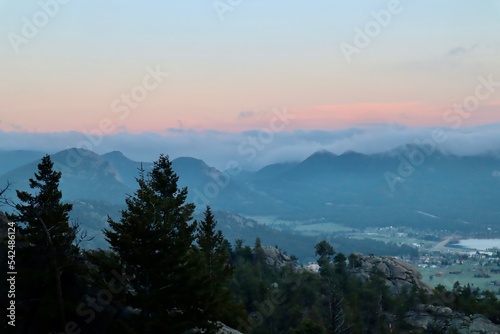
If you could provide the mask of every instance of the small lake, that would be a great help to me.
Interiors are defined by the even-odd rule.
[[[463,239],[465,240],[461,240],[456,244],[453,245],[458,247],[463,248],[479,250],[485,250],[490,249],[495,247],[500,249],[500,239]]]

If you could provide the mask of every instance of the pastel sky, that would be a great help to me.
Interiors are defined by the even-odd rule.
[[[500,122],[500,0],[468,1],[447,0],[393,1],[220,0],[159,1],[147,0],[48,0],[34,1],[0,0],[0,130],[26,132],[92,131],[98,129],[112,133],[120,132],[169,134],[173,129],[200,131],[211,130],[238,132],[269,126],[274,109],[285,109],[295,117],[287,129],[328,130],[347,128],[362,124],[390,123],[413,127],[434,126],[452,126],[458,114],[450,109],[455,104],[469,103],[470,112],[460,118],[463,124],[471,126]],[[158,82],[148,73],[156,69],[164,73]],[[359,32],[370,35],[366,43],[360,43]],[[356,47],[356,52],[345,55],[345,45]],[[132,93],[132,100],[125,102],[123,97]],[[484,80],[496,83],[485,88]]]

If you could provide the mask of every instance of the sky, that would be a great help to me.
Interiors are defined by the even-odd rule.
[[[190,140],[202,143],[204,139],[220,139],[220,143],[235,142],[236,148],[247,133],[272,132],[273,137],[303,139],[299,134],[332,133],[331,140],[323,146],[335,145],[339,133],[353,133],[359,128],[379,134],[381,128],[404,128],[409,135],[419,129],[441,127],[462,131],[500,122],[500,0],[470,1],[443,0],[337,1],[194,0],[188,1],[49,0],[31,1],[0,0],[0,137],[5,142],[0,147],[18,148],[26,148],[12,139],[23,135],[24,140],[34,133],[56,146],[61,144],[53,139],[65,137],[65,146],[75,146],[82,140],[73,133],[84,133],[97,138],[90,148],[97,151],[120,146],[116,138],[159,138],[165,143],[178,142],[180,147]],[[314,137],[309,143],[321,144],[321,139]],[[285,121],[276,115],[288,115]]]

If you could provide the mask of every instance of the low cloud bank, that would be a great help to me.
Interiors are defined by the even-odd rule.
[[[368,124],[349,129],[328,131],[320,130],[298,130],[274,133],[258,130],[235,133],[215,131],[198,131],[178,129],[169,129],[165,134],[149,133],[132,134],[124,132],[101,137],[77,132],[42,133],[14,132],[0,132],[0,150],[35,150],[51,153],[73,147],[86,148],[100,154],[117,150],[121,151],[131,159],[139,161],[153,161],[161,153],[167,154],[172,158],[187,156],[198,158],[219,169],[224,169],[230,161],[236,161],[245,169],[254,170],[271,163],[302,160],[318,150],[327,150],[337,154],[347,151],[356,151],[361,153],[370,154],[389,151],[403,145],[432,138],[433,127],[413,128],[390,124]],[[446,134],[446,140],[437,146],[443,152],[459,155],[472,155],[490,153],[500,154],[500,123],[452,130],[447,128],[438,128]]]

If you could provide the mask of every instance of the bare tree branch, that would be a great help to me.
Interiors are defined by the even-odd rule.
[[[82,242],[87,242],[91,241],[96,237],[95,235],[90,237],[88,235],[88,231],[84,229],[81,229],[81,224],[77,221],[72,224],[72,228],[74,229],[75,235],[79,236],[77,241],[75,237],[75,246],[79,249]]]
[[[9,198],[4,195],[9,189],[12,185],[13,184],[9,181],[7,181],[6,185],[0,191],[0,206],[2,206],[6,205],[11,207],[15,207],[15,203]]]
[[[6,191],[7,191],[11,184],[8,180],[7,183],[5,187],[1,190],[0,191],[0,196],[1,198]]]
[[[12,184],[11,182],[7,181],[7,182],[4,188],[0,190],[0,199],[4,199],[5,197],[4,198],[4,193],[9,189]]]

